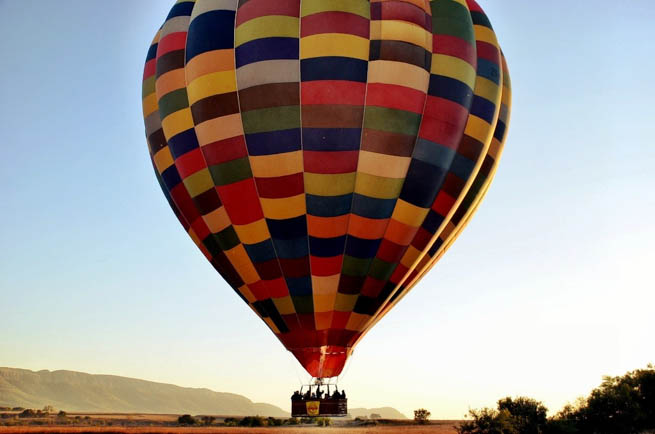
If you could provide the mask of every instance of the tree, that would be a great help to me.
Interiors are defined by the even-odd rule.
[[[196,420],[191,415],[187,414],[183,415],[178,418],[178,423],[181,425],[194,425],[196,424]]]
[[[515,427],[522,434],[540,434],[547,421],[547,408],[541,403],[531,398],[521,397],[514,399],[507,397],[498,401],[498,411],[507,410],[511,416]]]
[[[601,385],[592,391],[591,395],[577,408],[570,411],[566,416],[567,420],[574,421],[581,432],[591,432],[599,434],[628,434],[655,429],[655,368],[652,364],[645,369],[636,370],[619,377],[605,377]]]
[[[260,427],[264,426],[264,418],[259,416],[246,416],[239,422],[239,426],[252,427]]]
[[[459,426],[455,428],[459,434],[523,434],[516,429],[512,416],[507,409],[499,410],[488,408],[484,408],[480,410],[469,410],[469,415],[473,420],[464,422]]]
[[[498,401],[496,409],[485,408],[481,410],[469,410],[469,415],[473,420],[462,423],[457,429],[458,433],[463,434],[543,434],[547,421],[547,409],[542,403],[530,398],[524,397],[513,398],[507,397]]]
[[[267,420],[267,425],[270,426],[280,426],[283,424],[283,420],[282,419],[278,419],[274,417],[268,417]]]
[[[414,420],[419,424],[426,424],[428,421],[431,414],[428,410],[422,408],[414,411]]]
[[[202,419],[203,423],[205,426],[209,426],[213,424],[215,420],[215,417],[211,416],[203,416]]]
[[[53,413],[55,412],[55,408],[51,405],[45,405],[42,411],[47,414]]]

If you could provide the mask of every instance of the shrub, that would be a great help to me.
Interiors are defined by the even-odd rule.
[[[469,415],[473,420],[464,422],[458,427],[456,427],[456,431],[460,434],[523,434],[515,428],[510,412],[505,409],[498,411],[494,409],[484,408],[480,410],[469,410]]]
[[[547,409],[542,403],[530,398],[524,397],[519,397],[514,399],[507,397],[498,401],[497,405],[499,411],[507,410],[511,417],[516,430],[522,434],[540,434],[547,422]]]
[[[426,424],[428,421],[431,414],[428,410],[421,408],[422,409],[415,410],[414,413],[414,420],[419,424]]]
[[[309,424],[313,423],[314,419],[310,417],[302,417],[300,420],[301,423],[304,424]]]
[[[178,424],[183,425],[192,425],[196,424],[196,420],[191,415],[187,414],[183,415],[178,418]]]
[[[247,416],[240,420],[239,425],[239,426],[252,427],[259,427],[264,426],[264,420],[262,417],[258,416]]]
[[[280,426],[283,424],[283,420],[272,417],[268,417],[267,420],[267,425],[270,426]]]
[[[290,418],[287,421],[289,425],[298,425],[299,423],[299,422],[298,418],[294,417]]]
[[[202,419],[203,424],[206,426],[212,425],[214,423],[215,419],[215,417],[211,416],[203,416]]]
[[[331,424],[331,419],[327,417],[318,417],[320,418],[316,418],[316,424],[319,426],[330,426]]]
[[[18,415],[20,419],[21,418],[32,418],[37,417],[37,413],[35,410],[29,409],[25,409]]]

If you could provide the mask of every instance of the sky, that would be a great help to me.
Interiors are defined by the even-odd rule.
[[[536,2],[521,0],[482,0],[506,55],[512,76],[513,108],[509,136],[497,176],[482,206],[462,235],[431,273],[360,342],[338,383],[348,392],[350,407],[393,406],[409,417],[415,408],[426,407],[438,419],[462,418],[468,409],[494,405],[503,396],[529,396],[544,402],[552,414],[600,384],[603,375],[619,375],[655,361],[654,331],[655,159],[655,97],[652,22],[655,6],[651,0],[614,1],[594,0]],[[289,408],[288,396],[309,377],[266,327],[216,273],[181,228],[160,191],[149,161],[141,112],[141,75],[148,46],[172,1],[0,0],[0,147],[0,246],[0,366],[110,374],[243,394],[253,400]]]

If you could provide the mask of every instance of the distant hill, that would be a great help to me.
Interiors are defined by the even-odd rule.
[[[71,412],[143,413],[166,414],[207,414],[240,416],[251,415],[282,417],[288,417],[289,413],[274,405],[263,403],[255,403],[243,396],[236,394],[215,392],[208,389],[190,388],[123,377],[107,375],[94,375],[70,371],[34,371],[0,367],[0,406],[34,408],[40,409],[48,405]]]
[[[408,419],[405,415],[401,413],[397,410],[391,407],[384,407],[382,408],[373,408],[369,409],[365,408],[349,408],[348,411],[352,418],[363,417],[370,417],[371,414],[378,414],[384,419]]]

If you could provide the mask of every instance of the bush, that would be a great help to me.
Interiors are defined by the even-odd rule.
[[[202,419],[202,421],[205,426],[209,426],[213,424],[215,420],[215,417],[211,416],[203,416]]]
[[[272,417],[268,417],[267,420],[267,425],[270,426],[280,426],[283,424],[283,420]]]
[[[415,410],[414,413],[414,420],[419,424],[426,424],[428,421],[431,414],[428,410],[421,408],[422,409]]]
[[[316,424],[319,426],[330,426],[331,424],[331,419],[327,417],[318,417],[320,418],[316,418]]]
[[[62,410],[58,412],[57,416],[61,418],[63,418],[67,417],[67,413],[64,411]]]
[[[542,434],[547,424],[547,409],[542,403],[530,398],[520,397],[513,399],[508,397],[498,401],[497,406],[497,410],[486,408],[479,410],[470,410],[469,415],[473,420],[462,423],[457,429],[458,433],[463,434]]]
[[[314,419],[311,417],[302,417],[300,420],[301,423],[304,424],[310,424],[314,422]]]
[[[25,409],[17,416],[20,418],[33,418],[37,417],[37,413],[38,414],[35,410],[29,409]]]
[[[224,419],[224,424],[227,426],[237,426],[238,422],[239,422],[236,418],[228,417]]]
[[[599,434],[629,434],[655,429],[655,366],[649,364],[646,369],[636,370],[619,377],[605,377],[603,382],[598,388],[594,389],[588,398],[579,403],[577,407],[565,409],[557,419],[576,426],[580,432],[591,432]]]
[[[547,421],[547,409],[542,403],[530,398],[524,397],[519,397],[515,399],[507,397],[498,401],[498,411],[506,410],[511,415],[512,421],[517,431],[522,434],[540,434],[545,426]]]
[[[460,434],[522,434],[515,427],[510,413],[505,409],[498,411],[494,409],[486,408],[479,410],[469,410],[469,415],[474,420],[464,422],[458,427],[456,427],[456,431]]]
[[[287,421],[289,425],[298,425],[299,423],[299,422],[298,418],[294,417],[290,418]]]
[[[260,427],[264,426],[264,420],[262,417],[258,416],[247,416],[240,420],[239,425],[239,426],[252,427]]]
[[[469,410],[469,415],[473,420],[462,423],[456,430],[461,434],[623,434],[645,433],[655,429],[655,366],[649,365],[646,369],[636,370],[619,377],[605,377],[602,384],[591,392],[588,398],[579,400],[575,405],[566,405],[556,416],[546,419],[547,408],[541,403],[531,398],[505,398],[498,401],[498,409]]]
[[[178,418],[178,424],[183,425],[194,425],[196,424],[196,420],[190,414],[186,414],[181,416]]]

